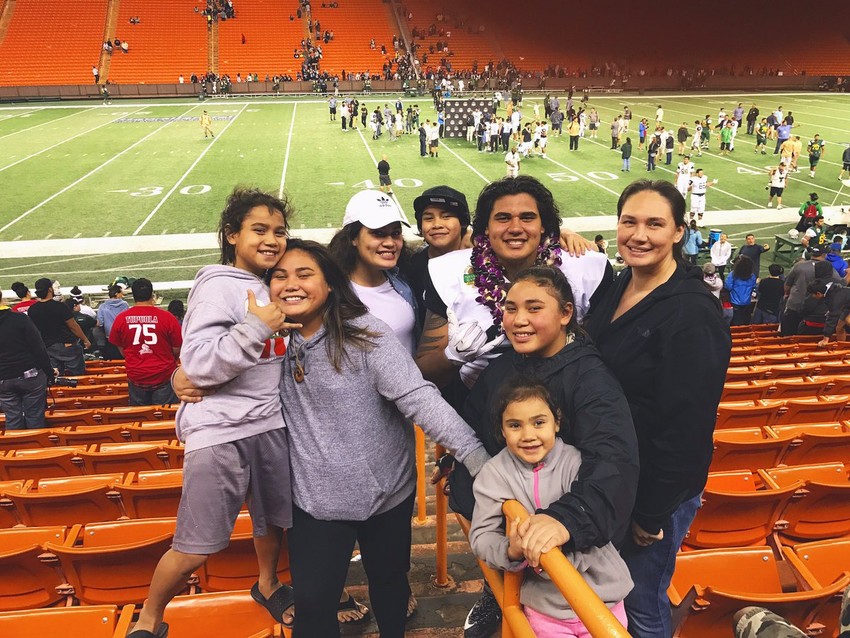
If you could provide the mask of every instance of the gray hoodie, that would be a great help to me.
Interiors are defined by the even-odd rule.
[[[281,389],[286,420],[289,425],[293,497],[298,507],[320,520],[364,520],[393,508],[410,495],[415,486],[414,431],[408,420],[415,422],[436,441],[455,451],[456,456],[475,475],[489,456],[471,429],[443,399],[434,385],[423,379],[411,356],[388,326],[369,313],[350,322],[379,335],[373,338],[374,347],[365,351],[352,346],[347,347],[341,373],[335,370],[326,348],[327,336],[324,326],[306,341],[294,331],[284,361]],[[294,380],[295,352],[306,374],[301,384]]]
[[[183,325],[184,339],[181,354],[182,367],[190,380],[200,387],[221,386],[215,393],[194,404],[182,403],[176,417],[177,433],[187,453],[196,449],[239,440],[284,427],[279,390],[281,363],[285,348],[282,338],[270,339],[272,332],[257,316],[247,311],[247,291],[252,289],[260,306],[269,302],[269,290],[257,276],[235,267],[216,265],[202,268],[197,275],[188,299],[188,306]]]
[[[476,500],[469,540],[475,555],[492,567],[510,571],[519,571],[527,566],[526,561],[513,561],[508,558],[508,544],[502,507],[506,500],[515,499],[531,513],[546,507],[569,491],[578,474],[581,463],[581,452],[556,437],[554,446],[541,463],[534,467],[517,458],[506,448],[490,460],[481,471],[473,486]],[[633,587],[628,568],[611,542],[602,547],[593,547],[583,552],[563,552],[567,558],[601,599],[610,607],[622,601]],[[563,596],[544,572],[527,569],[521,590],[521,603],[543,614],[560,619],[571,619],[577,617]]]

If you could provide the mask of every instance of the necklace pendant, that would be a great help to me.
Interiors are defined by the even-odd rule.
[[[305,376],[304,369],[300,364],[296,364],[293,371],[293,376],[294,380],[298,383],[303,383]]]

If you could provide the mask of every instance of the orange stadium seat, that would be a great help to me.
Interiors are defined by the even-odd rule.
[[[749,381],[744,380],[742,381],[727,381],[724,386],[723,393],[721,397],[721,402],[740,401],[749,401],[761,399],[765,397],[771,386],[770,382],[765,380]]]
[[[31,430],[13,430],[5,431],[0,438],[0,452],[15,449],[40,448],[46,448],[51,447],[55,444],[55,440],[50,429],[35,429]]]
[[[63,572],[71,588],[68,592],[85,605],[143,603],[148,594],[152,577],[157,564],[171,545],[175,526],[175,519],[145,519],[147,520],[94,523],[74,527],[64,542],[47,544],[46,549],[57,556]]]
[[[241,512],[236,522],[229,547],[222,551],[209,557],[206,563],[198,571],[198,585],[202,591],[230,591],[242,589],[250,589],[257,580],[258,572],[256,553],[254,548],[251,519],[247,512]],[[278,576],[281,582],[290,583],[291,577],[289,572],[288,549],[286,543],[285,534],[278,564]]]
[[[104,425],[100,426],[91,426],[75,428],[63,428],[53,431],[52,435],[60,446],[86,446],[93,444],[108,442],[120,443],[127,440],[122,433],[124,431],[122,426],[118,425]]]
[[[127,425],[122,428],[123,435],[129,440],[139,442],[146,442],[154,440],[173,440],[177,438],[175,421],[173,420],[153,421],[148,421]]]
[[[76,607],[0,613],[0,636],[54,636],[58,635],[81,636],[88,638],[123,638],[127,633],[132,622],[133,606],[129,605],[121,609],[115,606]]]
[[[77,380],[79,385],[108,385],[114,383],[127,383],[127,377],[125,373],[104,373],[102,374],[97,374],[83,375],[69,378]]]
[[[52,428],[57,427],[85,425],[97,425],[98,423],[94,417],[94,410],[88,409],[67,409],[65,410],[54,410],[45,412],[45,420],[47,425]]]
[[[151,421],[162,420],[166,418],[167,410],[162,406],[115,406],[108,410],[100,410],[97,412],[101,423],[124,423],[138,421]]]
[[[101,384],[97,385],[79,385],[76,387],[50,387],[50,393],[60,398],[73,397],[83,397],[104,395],[108,394],[107,390],[114,387],[106,384]]]
[[[127,515],[133,519],[168,517],[176,516],[182,491],[182,470],[162,470],[160,471],[145,471],[129,475],[124,482],[115,486],[116,491],[120,494]]]
[[[833,583],[822,588],[783,593],[776,560],[771,549],[764,548],[720,549],[678,553],[672,584],[668,591],[671,601],[678,609],[673,612],[678,621],[674,636],[685,638],[733,638],[732,615],[743,607],[754,605],[768,608],[803,629],[815,628],[817,622],[826,625],[823,636],[831,636],[838,626],[838,610],[826,610],[826,605],[850,584],[850,576],[845,575]]]
[[[718,415],[714,429],[763,427],[771,425],[775,421],[779,407],[775,404],[765,405],[757,401],[739,401],[722,403],[718,407]]]
[[[65,539],[66,528],[61,526],[55,527],[0,530],[0,611],[10,611],[43,607],[57,603],[67,597],[56,590],[63,582],[62,574],[58,569],[58,564],[54,557],[45,554],[43,546],[50,541],[61,541]],[[29,632],[22,634],[10,634],[0,633],[0,635],[23,635],[32,636],[39,635]]]
[[[817,396],[823,394],[827,388],[828,382],[819,380],[817,381],[812,378],[783,378],[774,380],[772,388],[764,398],[779,399],[787,399]]]
[[[0,457],[0,480],[33,479],[55,477],[65,477],[79,475],[84,473],[79,454],[85,447],[64,446],[45,449],[24,449],[12,450]]]
[[[841,577],[844,572],[850,570],[850,538],[836,539],[796,544],[791,547],[782,547],[783,555],[802,576],[805,582],[809,583],[813,588],[822,587],[835,581]]]
[[[23,524],[29,526],[56,525],[71,525],[79,523],[114,520],[124,516],[119,494],[113,490],[113,485],[123,480],[123,474],[117,473],[63,478],[41,479],[19,493],[7,493],[6,498],[13,503],[18,516]]]
[[[714,435],[714,452],[710,468],[710,472],[719,472],[732,470],[754,470],[773,467],[779,464],[795,437],[794,433],[780,437],[774,433],[761,428],[743,428],[717,430]]]
[[[756,489],[755,480],[751,479],[746,487],[733,491],[726,485],[720,485],[718,475],[711,476],[703,495],[703,502],[683,542],[687,547],[705,549],[725,547],[740,547],[765,544],[768,537],[776,530],[780,515],[802,484],[798,483],[783,489]],[[747,483],[734,475],[739,473],[724,473],[733,475],[722,480],[728,484],[732,479],[739,484]],[[721,492],[720,487],[728,488]]]
[[[76,400],[75,407],[82,409],[97,409],[117,407],[124,407],[128,406],[129,400],[129,393],[123,393],[119,394],[109,394],[94,396],[83,396],[75,397]]]
[[[252,599],[249,591],[219,592],[177,597],[171,601],[165,611],[164,620],[169,626],[173,635],[182,638],[207,638],[211,635],[221,635],[230,638],[265,638],[280,635],[281,628],[271,617],[269,613]]]
[[[756,367],[744,366],[739,367],[728,367],[726,378],[727,382],[738,381],[748,381],[761,379],[764,373],[763,368],[756,369]]]
[[[778,408],[778,413],[775,421],[766,425],[775,424],[779,425],[809,423],[821,423],[839,420],[848,402],[848,396],[830,396],[828,397],[814,397],[803,399],[794,399],[782,402],[781,401],[765,400],[764,403],[767,407],[772,405]]]
[[[828,393],[833,394],[850,394],[850,375],[840,374],[838,375],[825,375],[812,378],[817,381],[823,380],[828,382]]]
[[[780,516],[785,523],[780,531],[780,537],[798,540],[815,540],[839,537],[850,534],[850,481],[847,468],[841,463],[801,466],[793,466],[760,470],[760,474],[765,483],[776,489],[804,482],[795,496],[787,505]]]
[[[31,481],[17,480],[15,481],[0,481],[0,529],[5,528],[10,528],[21,524],[20,520],[15,509],[13,502],[7,498],[7,494],[12,493],[19,493],[29,488]]]
[[[149,470],[156,470],[169,469],[168,461],[169,457],[168,453],[162,450],[167,441],[143,443],[128,442],[118,443],[103,443],[79,453],[88,474],[100,474],[106,472],[137,472]]]
[[[837,362],[821,362],[819,365],[819,374],[826,375],[846,375],[850,374],[850,361],[841,361]]]
[[[795,432],[795,438],[783,458],[783,463],[790,465],[800,465],[833,462],[839,462],[850,463],[850,429],[846,425],[834,424],[812,424],[808,426],[776,426],[772,428],[779,436],[783,436],[786,432]]]

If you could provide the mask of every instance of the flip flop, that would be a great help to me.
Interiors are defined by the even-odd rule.
[[[350,593],[347,600],[339,603],[337,612],[356,611],[362,615],[360,619],[353,620],[337,621],[342,625],[357,624],[369,621],[371,617],[371,611],[364,605],[355,599]]]
[[[251,596],[256,602],[266,608],[275,621],[287,628],[292,628],[295,623],[288,623],[284,621],[284,614],[294,606],[294,594],[291,586],[283,584],[267,599],[263,596],[259,589],[259,583],[255,583],[251,590]]]
[[[126,638],[167,638],[169,630],[168,624],[164,622],[161,622],[156,633],[151,632],[147,630],[135,630],[126,635]]]
[[[406,613],[406,622],[410,620],[417,614],[418,610],[418,602],[411,593],[408,603],[409,605],[411,598],[414,603],[413,609]]]

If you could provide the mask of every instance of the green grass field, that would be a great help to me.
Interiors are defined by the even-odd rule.
[[[216,261],[215,247],[195,249],[199,244],[168,240],[169,235],[212,233],[225,197],[235,184],[253,185],[275,192],[284,189],[294,206],[293,233],[339,227],[347,199],[357,190],[377,185],[376,159],[387,153],[398,203],[412,221],[412,200],[425,188],[445,182],[465,192],[472,203],[484,183],[504,176],[503,155],[479,152],[463,140],[443,140],[439,159],[419,158],[417,135],[405,136],[393,144],[386,135],[374,142],[369,131],[342,133],[338,122],[329,123],[327,104],[313,99],[235,99],[204,102],[128,102],[0,107],[0,286],[19,279],[29,284],[42,275],[58,278],[64,285],[106,284],[116,275],[147,276],[156,281],[190,280],[199,266]],[[619,194],[630,180],[645,176],[645,153],[634,152],[631,174],[620,173],[620,154],[609,150],[608,124],[626,103],[635,113],[630,134],[637,150],[637,123],[642,116],[652,120],[657,104],[663,104],[668,129],[710,114],[715,120],[721,106],[730,112],[740,100],[747,108],[754,101],[765,115],[778,105],[793,112],[804,144],[816,132],[825,139],[827,151],[814,179],[809,179],[805,157],[785,192],[784,205],[795,208],[815,189],[824,205],[850,205],[850,184],[837,181],[842,151],[850,141],[850,95],[788,94],[721,96],[676,94],[657,97],[591,96],[603,120],[598,140],[582,140],[579,152],[568,152],[568,138],[550,138],[547,158],[530,158],[522,162],[521,173],[537,176],[552,189],[567,221],[590,236],[598,229],[608,238],[613,237],[611,220]],[[739,222],[722,225],[736,244],[750,229],[764,242],[794,225],[765,206],[765,170],[776,158],[753,153],[753,139],[740,131],[731,157],[717,156],[718,141],[712,137],[712,151],[695,162],[719,183],[709,192],[707,211],[742,211]],[[116,237],[135,236],[148,252],[127,251],[114,255]],[[196,118],[204,108],[214,117],[215,140],[204,139]],[[25,242],[67,238],[92,239],[74,252],[63,243],[43,242],[33,247]],[[674,152],[672,167],[661,164],[654,177],[672,179],[679,159]],[[523,113],[531,118],[535,101],[542,106],[541,96],[526,95]],[[435,115],[428,96],[411,101],[419,104],[425,118]],[[394,101],[395,96],[366,97],[367,107]],[[27,245],[26,256],[16,256],[16,247]]]

